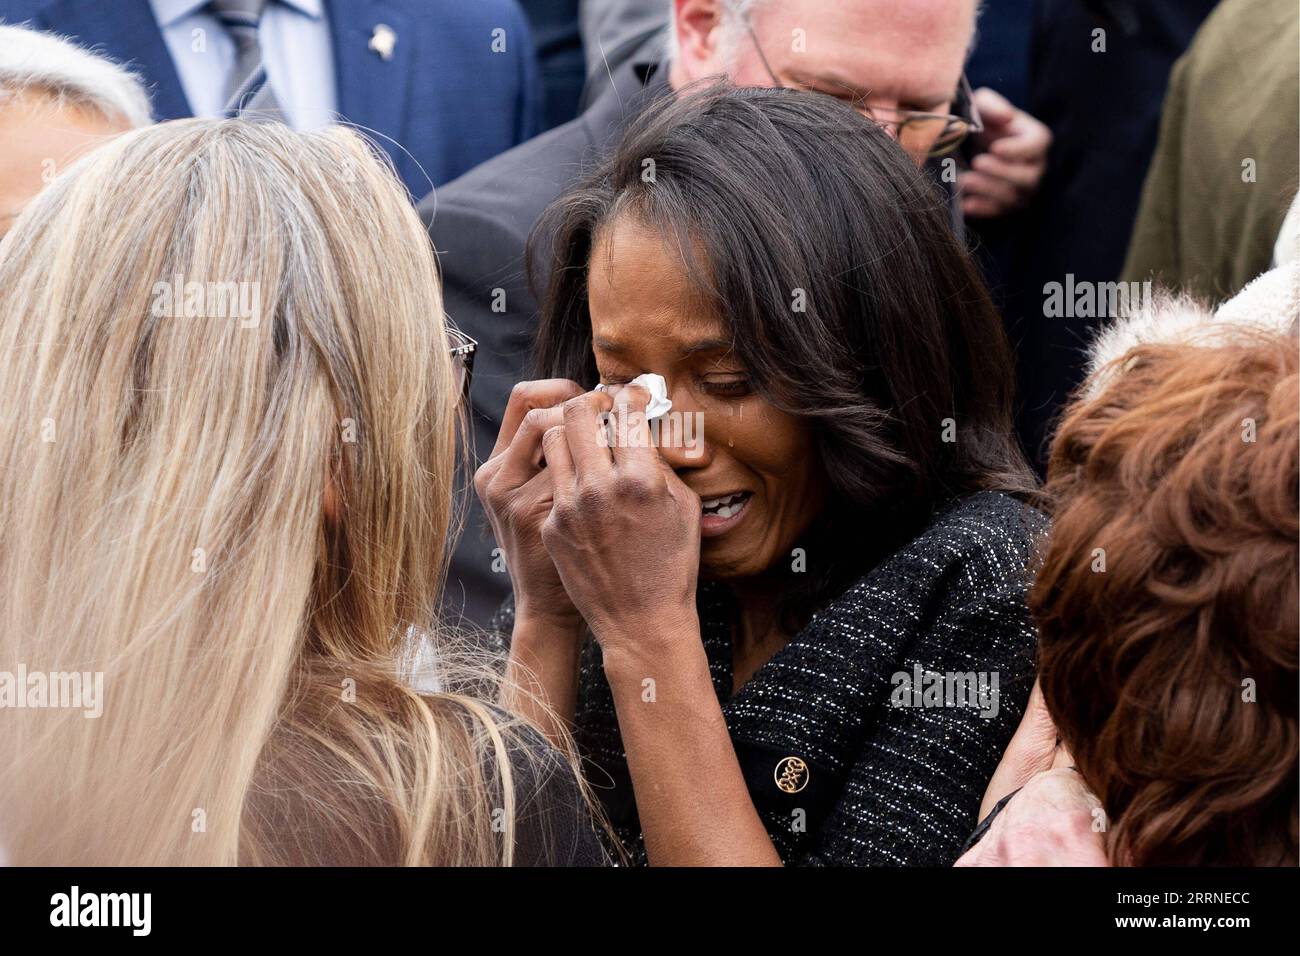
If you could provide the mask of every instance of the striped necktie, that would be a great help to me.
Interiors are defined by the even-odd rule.
[[[258,36],[258,24],[267,0],[210,0],[208,8],[227,31],[234,42],[236,51],[234,63],[227,78],[225,90],[225,114],[229,116],[246,115],[269,119],[282,119],[279,106],[268,82]]]

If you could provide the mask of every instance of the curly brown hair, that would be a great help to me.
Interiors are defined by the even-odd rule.
[[[1101,391],[1085,392],[1067,412],[1052,448],[1047,485],[1055,521],[1029,601],[1041,632],[1041,688],[1060,735],[1109,817],[1106,845],[1112,862],[1130,865],[1277,865],[1297,862],[1297,650],[1300,643],[1300,517],[1300,399],[1295,336],[1238,331],[1214,344],[1141,345],[1104,371]]]

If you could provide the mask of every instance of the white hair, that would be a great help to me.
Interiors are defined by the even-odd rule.
[[[1112,364],[1138,346],[1146,344],[1194,344],[1213,348],[1230,341],[1238,328],[1254,328],[1269,332],[1284,332],[1290,329],[1300,311],[1300,260],[1278,267],[1257,277],[1231,299],[1215,309],[1187,297],[1162,292],[1121,313],[1114,322],[1100,331],[1088,350],[1088,393],[1094,396],[1101,393],[1117,372]]]
[[[124,122],[133,128],[150,125],[152,121],[150,102],[141,78],[106,57],[92,53],[63,37],[25,27],[0,24],[0,107],[11,97],[31,92],[41,93],[54,99],[62,106],[74,106],[94,111],[111,122]]]

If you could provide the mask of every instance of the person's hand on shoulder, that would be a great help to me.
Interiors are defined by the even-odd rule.
[[[1057,730],[1046,707],[1039,683],[1035,680],[1025,712],[994,773],[988,784],[979,812],[979,819],[984,820],[993,810],[997,803],[1026,784],[1037,774],[1051,769],[1057,756],[1058,744]]]
[[[1107,820],[1099,802],[1074,767],[1074,760],[1061,742],[1036,680],[1025,713],[986,789],[978,817],[983,822],[1003,804],[979,841],[958,859],[955,866],[1108,866],[1103,837]]]
[[[1109,866],[1104,844],[1105,816],[1096,798],[1088,789],[1082,777],[1071,767],[1058,767],[1036,774],[1014,795],[995,818],[982,838],[954,864],[960,867],[995,866]]]

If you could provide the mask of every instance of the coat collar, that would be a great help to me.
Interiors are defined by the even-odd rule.
[[[652,102],[670,93],[667,64],[658,54],[660,40],[657,31],[642,41],[636,53],[604,77],[590,80],[583,99],[590,104],[579,116],[593,144],[615,143],[620,138],[622,130]]]

